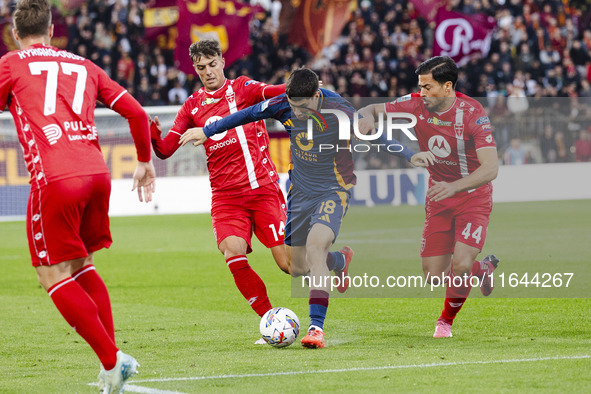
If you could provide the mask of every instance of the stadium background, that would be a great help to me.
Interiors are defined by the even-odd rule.
[[[152,116],[159,114],[166,130],[171,125],[179,105],[190,94],[202,86],[192,69],[187,53],[190,42],[205,37],[219,39],[225,52],[227,78],[244,74],[268,83],[283,83],[291,70],[305,65],[319,73],[325,87],[336,91],[358,105],[363,98],[385,101],[416,90],[415,67],[428,57],[441,53],[443,44],[437,41],[437,29],[443,19],[461,18],[476,29],[480,25],[487,27],[480,34],[483,43],[451,55],[461,66],[457,89],[479,99],[491,117],[499,152],[499,163],[507,165],[577,162],[591,161],[591,56],[591,10],[587,2],[509,0],[357,1],[339,0],[322,2],[254,0],[249,4],[234,1],[116,0],[94,0],[87,2],[74,0],[67,2],[55,1],[54,20],[56,31],[53,44],[90,58],[133,94]],[[9,114],[0,114],[0,217],[22,216],[28,189],[28,177]],[[132,175],[134,149],[125,123],[110,110],[98,110],[97,123],[104,155],[115,180],[128,178]],[[186,147],[166,162],[155,159],[159,177],[205,176],[207,172],[203,150]],[[271,142],[269,148],[280,173],[285,173],[290,159],[287,137],[280,124],[269,120]],[[408,168],[404,160],[387,154],[355,154],[356,170],[387,170]],[[373,200],[387,203],[422,202],[416,174],[407,180],[394,173],[398,189],[411,185],[395,197]],[[0,53],[16,48],[10,33],[10,1],[0,1],[2,38]],[[416,150],[416,143],[402,140]],[[194,191],[200,195],[207,186]]]
[[[215,246],[208,214],[113,217],[114,247],[97,254],[96,261],[110,289],[119,342],[142,363],[142,369],[127,391],[150,393],[185,392],[344,392],[483,392],[586,392],[590,386],[591,338],[588,255],[591,187],[588,162],[589,92],[589,11],[588,2],[467,1],[450,3],[448,11],[472,15],[480,10],[496,19],[487,56],[475,54],[463,68],[458,90],[480,97],[493,119],[501,166],[498,181],[505,181],[506,196],[527,201],[495,204],[485,251],[497,253],[503,261],[499,272],[508,275],[575,272],[571,287],[542,288],[521,283],[514,288],[499,287],[485,300],[475,291],[454,327],[454,339],[436,342],[430,337],[442,300],[406,292],[403,299],[390,294],[369,295],[349,290],[346,299],[332,298],[327,328],[327,348],[315,353],[294,345],[282,350],[251,345],[257,337],[258,320],[237,292]],[[433,29],[407,1],[343,2],[317,1],[313,4],[352,7],[352,14],[331,45],[314,55],[305,43],[292,44],[273,10],[278,1],[262,3],[269,10],[248,23],[252,54],[239,57],[227,70],[228,78],[243,73],[266,82],[282,83],[291,68],[307,65],[318,71],[326,85],[349,97],[362,96],[395,97],[414,89],[413,67],[428,54]],[[58,315],[31,270],[23,220],[0,222],[0,392],[96,392],[95,380],[98,364],[89,348]],[[116,78],[119,63],[124,77],[121,81],[148,109],[170,125],[179,106],[170,105],[169,95],[177,78],[187,94],[200,86],[193,74],[179,73],[174,65],[178,20],[149,42],[145,21],[149,8],[162,2],[68,1],[56,1],[64,21],[55,44],[106,62],[103,67]],[[352,244],[357,253],[352,275],[420,274],[418,248],[424,209],[410,204],[394,208],[388,205],[350,208],[336,247]],[[99,109],[96,113],[102,148],[114,178],[114,199],[155,212],[154,206],[139,205],[129,183],[134,159],[127,123],[108,109]],[[165,162],[156,161],[159,176],[156,196],[164,203],[172,201],[171,184],[182,187],[183,208],[192,207],[199,196],[208,203],[204,152],[188,146]],[[4,220],[17,213],[28,193],[28,179],[9,114],[0,114],[0,215]],[[368,155],[355,158],[366,183],[393,184],[394,198],[383,190],[365,201],[402,204],[401,179],[407,185],[406,202],[415,204],[420,172],[389,156]],[[258,242],[248,260],[265,281],[274,304],[291,308],[306,325],[307,301],[293,298],[292,290]],[[560,49],[547,70],[536,71],[535,62],[546,58],[534,49],[552,36]],[[289,160],[286,138],[270,123],[274,158],[280,167]],[[186,1],[212,13],[230,9],[232,1]],[[7,27],[10,2],[0,0],[3,18],[2,43],[13,45]],[[533,54],[524,57],[514,31],[520,30]],[[164,26],[178,15],[173,9],[158,15]],[[573,60],[576,83],[568,83],[569,56]],[[532,64],[529,78],[516,72],[528,62]],[[524,150],[507,151],[515,136]],[[523,82],[525,97],[509,98]],[[509,59],[510,73],[504,72],[501,59]],[[424,1],[434,10],[444,2]],[[305,5],[313,2],[293,0],[293,4]],[[129,59],[120,52],[128,48]],[[281,2],[285,10],[291,2]]]

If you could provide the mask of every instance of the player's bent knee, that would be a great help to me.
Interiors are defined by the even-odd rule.
[[[295,278],[298,277],[302,276],[310,274],[309,273],[309,269],[306,268],[308,267],[301,267],[292,265],[290,270],[291,274],[291,276]]]
[[[453,262],[453,272],[455,276],[461,276],[470,274],[472,269],[473,261],[471,258],[470,260],[466,260],[456,261]]]
[[[286,260],[280,261],[278,261],[276,260],[277,265],[284,273],[289,274],[291,273],[291,270],[289,265],[287,261]]]

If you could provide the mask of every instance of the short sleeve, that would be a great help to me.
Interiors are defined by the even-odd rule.
[[[476,150],[489,147],[496,147],[496,146],[492,132],[492,126],[490,120],[485,111],[481,106],[472,118],[471,123],[469,126],[470,128],[471,134],[474,140]]]

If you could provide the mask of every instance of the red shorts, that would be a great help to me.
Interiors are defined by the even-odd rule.
[[[456,196],[437,202],[433,202],[427,199],[425,207],[426,216],[421,243],[421,256],[425,257],[452,254],[457,241],[482,250],[486,237],[490,214],[492,210],[492,192],[483,187],[471,193]]]
[[[252,252],[251,239],[253,230],[257,237],[266,247],[270,248],[284,243],[284,230],[286,219],[286,206],[283,194],[277,182],[269,184],[242,194],[234,195],[225,195],[220,193],[212,195],[212,203],[211,216],[214,234],[218,245],[228,236],[237,236],[245,240],[248,245],[247,253]]]
[[[27,210],[26,227],[29,246],[33,266],[50,265],[57,264],[69,260],[86,257],[91,253],[103,248],[108,248],[112,242],[109,226],[108,208],[111,186],[109,173],[69,178],[53,182],[40,189],[32,191],[29,197]]]

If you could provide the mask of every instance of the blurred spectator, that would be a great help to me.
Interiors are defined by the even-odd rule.
[[[518,138],[513,138],[509,147],[505,150],[504,161],[506,165],[521,165],[527,163],[526,153],[524,149],[521,145],[521,140]]]
[[[586,162],[591,161],[591,127],[590,130],[581,130],[579,134],[579,138],[577,140],[574,145],[575,155],[575,161],[580,162]]]
[[[166,64],[164,56],[160,54],[156,56],[156,63],[150,67],[150,74],[155,78],[156,82],[161,89],[166,86],[168,81],[167,76],[167,72],[168,68]]]
[[[546,70],[554,68],[560,61],[560,56],[559,52],[555,50],[552,44],[549,42],[545,44],[544,49],[540,51],[540,56],[539,54],[540,61],[542,65]]]
[[[551,125],[547,125],[544,129],[544,133],[540,139],[540,148],[542,156],[543,161],[547,163],[552,163],[556,162],[557,158],[557,149],[556,139]]]
[[[174,87],[168,91],[168,97],[169,103],[175,105],[179,105],[183,104],[186,99],[187,99],[188,95],[187,91],[183,88],[181,83],[177,78],[174,83]]]
[[[522,87],[516,85],[508,84],[507,87],[507,106],[510,112],[514,114],[520,114],[528,110],[529,106],[528,100],[524,92]]]
[[[544,162],[578,160],[576,144],[583,139],[561,123],[566,112],[549,105],[541,107],[532,101],[545,97],[591,98],[591,30],[589,26],[591,11],[572,3],[558,1],[536,2],[529,0],[451,0],[447,5],[449,9],[472,14],[483,13],[495,17],[498,26],[493,36],[489,53],[486,57],[475,55],[460,70],[456,89],[471,96],[485,98],[495,129],[495,138],[500,147],[507,146],[517,131],[527,146],[528,139],[538,137]],[[250,33],[252,53],[227,66],[227,76],[244,74],[268,83],[283,83],[293,68],[307,66],[317,71],[327,87],[346,97],[397,97],[417,90],[417,80],[414,71],[420,62],[432,56],[432,44],[436,24],[427,22],[408,0],[392,0],[360,1],[349,22],[336,42],[314,57],[298,46],[289,44],[286,36],[278,35],[279,16],[282,0],[250,0],[251,5],[258,2],[267,9],[267,16],[253,21]],[[143,21],[145,8],[155,5],[154,0],[89,0],[65,18],[68,36],[68,49],[88,57],[112,77],[119,80],[145,105],[162,105],[183,102],[187,95],[200,88],[200,82],[181,73],[174,66],[174,41],[161,34],[156,42],[145,42]],[[388,159],[377,159],[367,163],[371,167],[385,167],[399,164]],[[582,110],[582,128],[591,125],[591,112]],[[3,16],[9,16],[9,1],[0,1]]]
[[[126,82],[126,86],[133,86],[134,77],[135,73],[135,65],[128,52],[122,52],[121,57],[118,62],[117,69],[118,79],[122,79]]]
[[[563,132],[560,131],[555,133],[555,138],[557,149],[557,162],[565,162],[569,161],[568,152],[566,146],[565,138]]]

